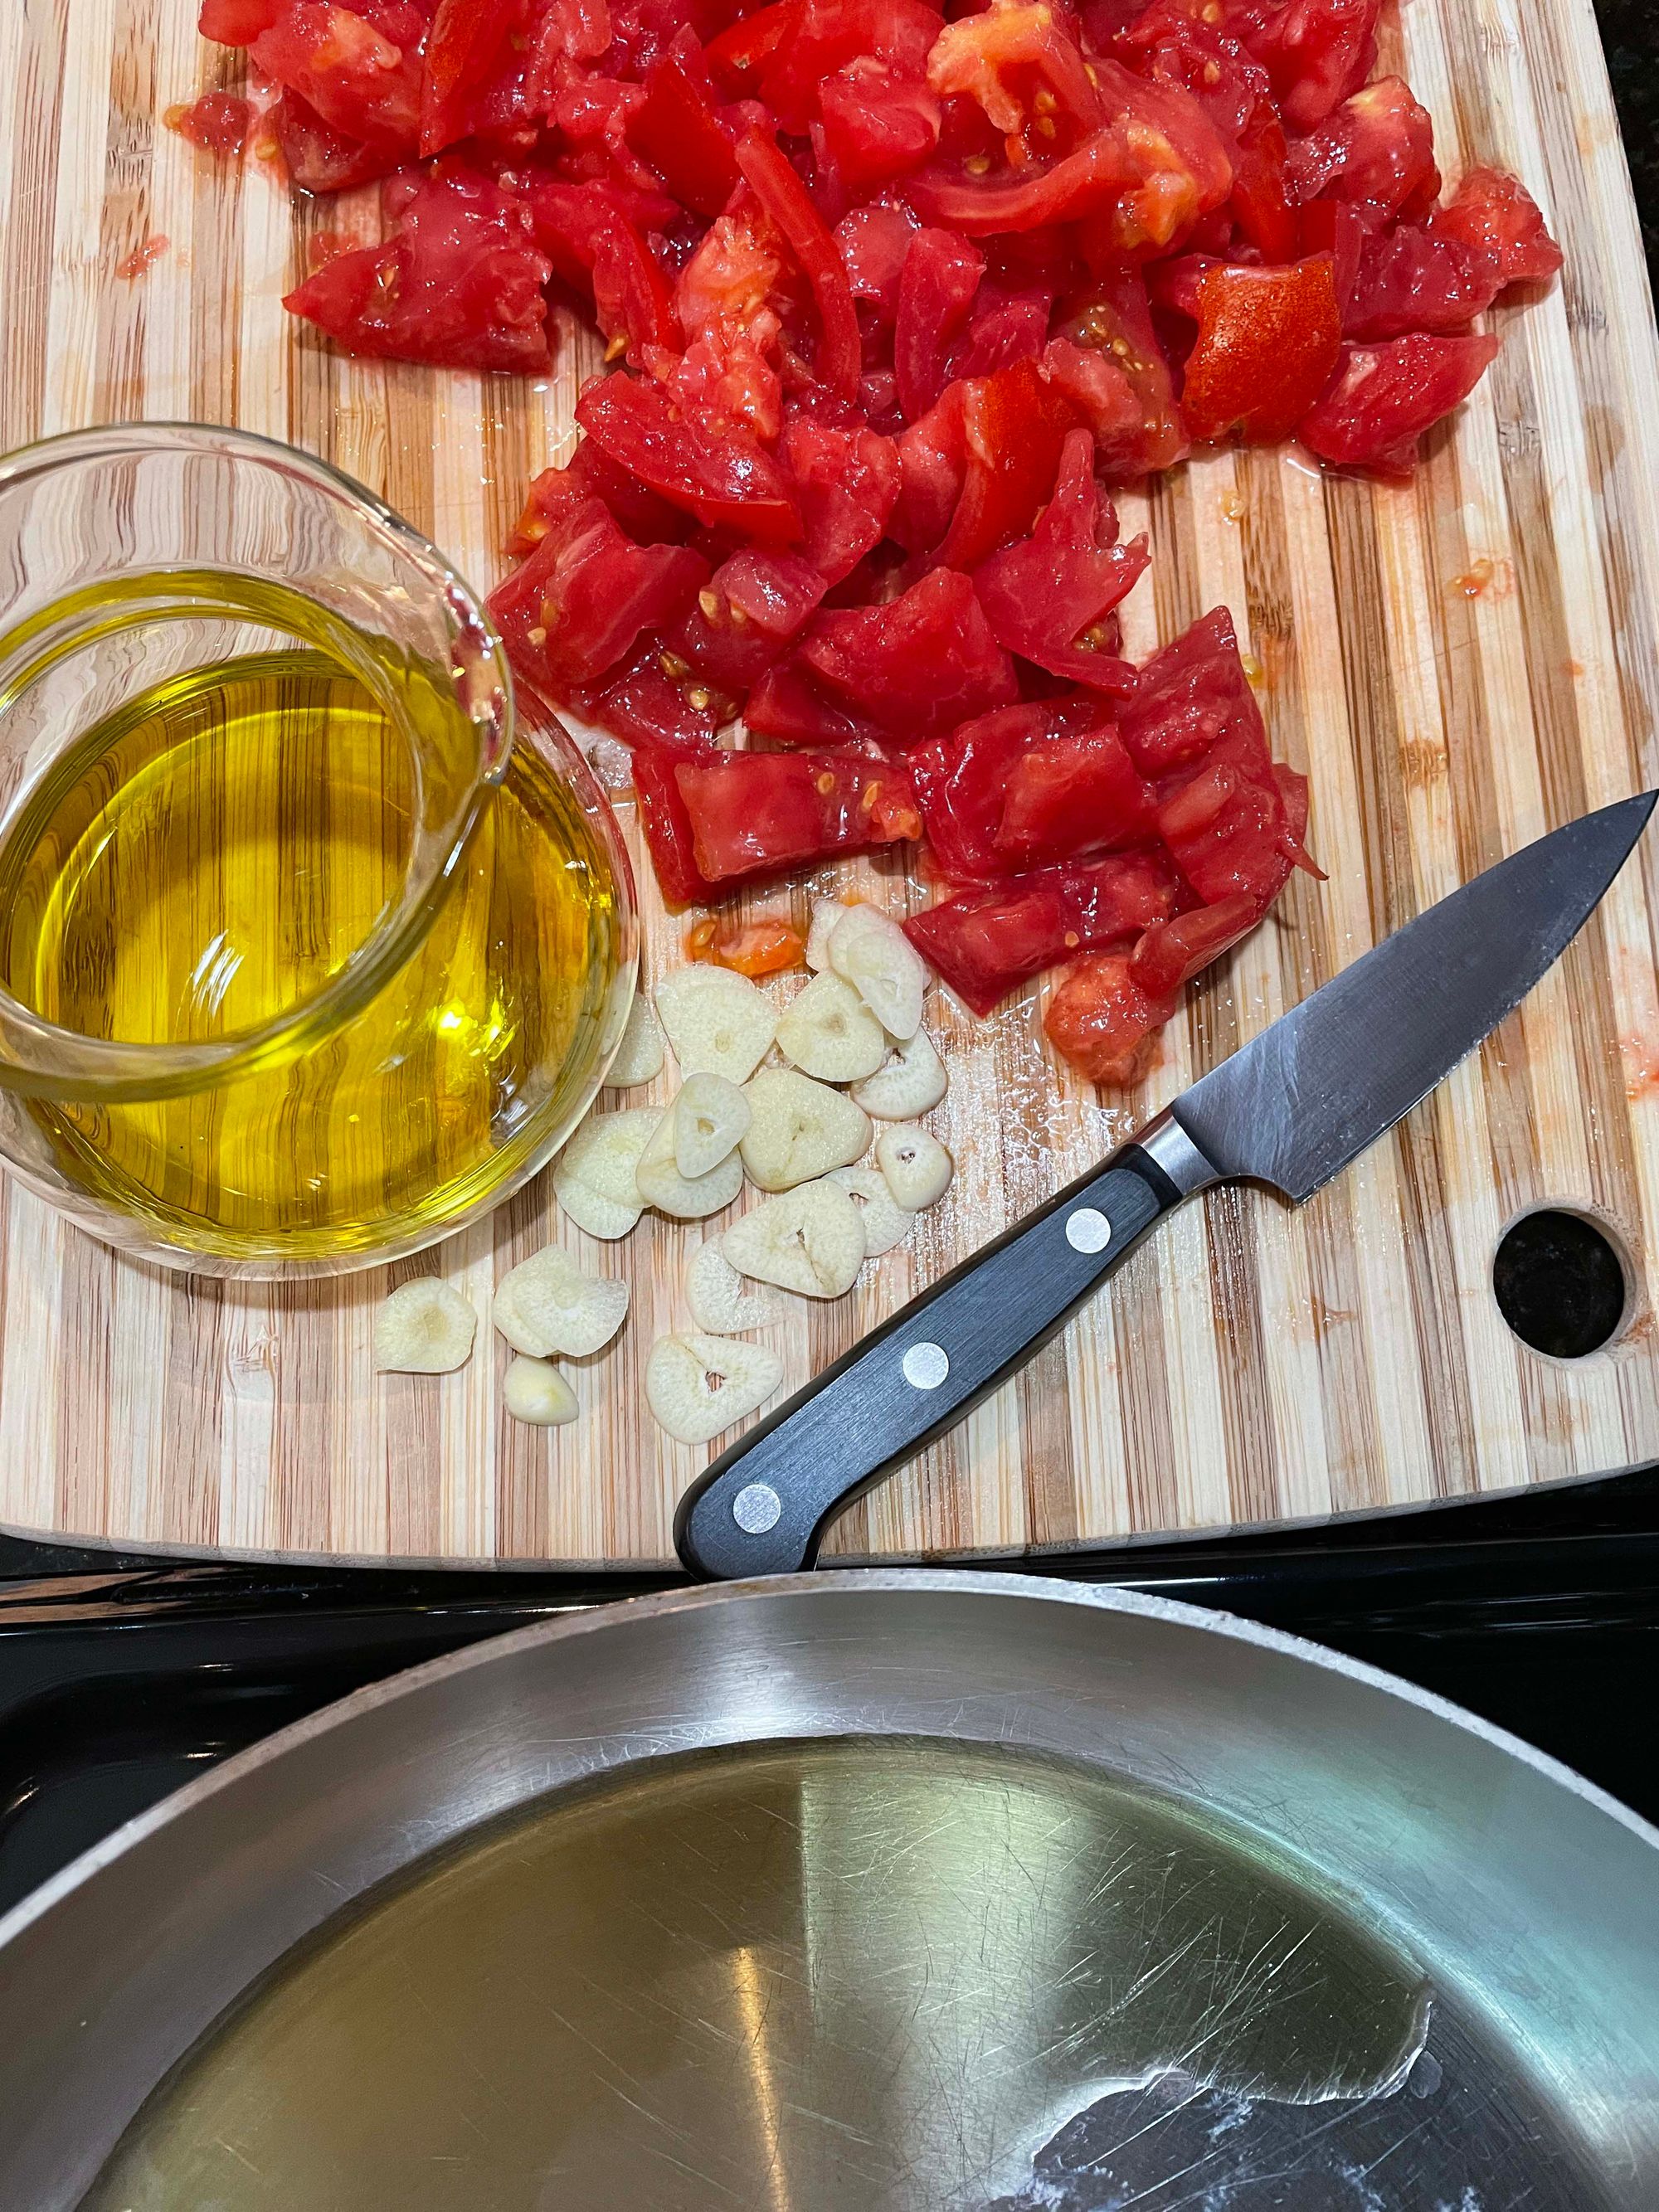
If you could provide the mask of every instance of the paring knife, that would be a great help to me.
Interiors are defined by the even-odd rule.
[[[1420,1102],[1522,999],[1565,951],[1621,869],[1659,798],[1654,792],[1608,806],[1554,831],[1453,893],[1350,966],[1189,1089],[1125,1146],[941,1279],[744,1435],[686,1492],[677,1516],[676,1542],[687,1568],[708,1579],[791,1571],[811,1565],[825,1524],[854,1497],[955,1422],[1033,1354],[1163,1216],[1200,1190],[1235,1178],[1262,1181],[1298,1204],[1316,1191]]]

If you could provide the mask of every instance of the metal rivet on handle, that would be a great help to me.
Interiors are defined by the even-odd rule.
[[[771,1530],[780,1520],[782,1511],[781,1501],[776,1492],[766,1484],[757,1482],[745,1486],[732,1500],[732,1511],[735,1522],[744,1533],[758,1535]]]
[[[1065,1231],[1067,1242],[1078,1252],[1089,1254],[1105,1249],[1111,1238],[1111,1224],[1106,1217],[1096,1208],[1082,1207],[1072,1213],[1066,1219]]]
[[[947,1378],[950,1370],[949,1358],[942,1346],[932,1342],[923,1342],[913,1346],[905,1352],[902,1363],[902,1370],[906,1381],[917,1389],[930,1390],[939,1387]]]

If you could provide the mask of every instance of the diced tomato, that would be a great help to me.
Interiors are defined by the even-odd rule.
[[[786,744],[836,749],[863,744],[873,749],[884,735],[879,726],[843,702],[827,698],[809,668],[795,656],[770,668],[751,690],[744,715],[751,733]]]
[[[1410,334],[1384,345],[1345,347],[1337,379],[1298,427],[1303,443],[1322,459],[1339,465],[1368,468],[1395,476],[1409,472],[1422,434],[1451,411],[1474,388],[1500,348],[1497,337],[1485,336],[1437,337]]]
[[[488,601],[515,666],[536,688],[562,697],[574,686],[593,684],[627,654],[642,630],[656,629],[675,621],[710,574],[703,556],[685,546],[641,547],[627,538],[602,501],[591,496],[547,532],[528,558],[496,588]]]
[[[823,141],[846,187],[855,191],[905,176],[927,161],[939,143],[941,103],[923,80],[896,76],[883,64],[871,60],[853,64],[828,79],[820,89]]]
[[[878,203],[854,209],[837,224],[835,237],[855,299],[871,301],[878,324],[891,325],[896,316],[903,268],[919,226],[904,207]]]
[[[696,864],[692,823],[676,779],[676,758],[668,750],[642,744],[633,755],[633,778],[641,824],[665,901],[672,908],[708,902],[720,896],[716,887],[703,878]]]
[[[670,281],[615,189],[598,182],[579,185],[554,182],[539,185],[530,196],[528,204],[538,241],[559,274],[592,295],[599,327],[607,337],[622,339],[632,364],[642,365],[652,349],[678,352],[680,337]]]
[[[629,536],[642,544],[684,539],[693,526],[685,513],[642,486],[616,465],[592,440],[582,440],[564,467],[544,471],[530,484],[525,506],[507,543],[507,551],[520,557],[535,550],[551,526],[586,496],[600,497]]]
[[[899,494],[902,467],[894,441],[868,428],[839,428],[802,416],[785,424],[779,456],[793,483],[802,520],[805,552],[827,583],[840,582],[882,541]]]
[[[1165,858],[1153,852],[1130,852],[1084,865],[1042,869],[997,886],[967,891],[910,917],[903,926],[907,935],[973,1012],[987,1016],[1009,992],[1077,952],[1121,942],[1173,913],[1178,900],[1178,883]]]
[[[802,533],[799,511],[790,483],[777,463],[751,434],[736,427],[714,428],[678,412],[660,386],[645,379],[614,374],[589,384],[577,399],[577,421],[617,464],[641,483],[712,527],[731,526],[767,544],[797,542]]]
[[[440,0],[425,43],[419,149],[423,155],[434,154],[466,132],[466,118],[456,95],[482,81],[520,14],[519,0]]]
[[[1073,696],[1006,708],[963,723],[953,732],[916,747],[909,757],[934,861],[945,878],[960,884],[993,878],[1012,872],[1013,865],[998,840],[1010,777],[1021,756],[1035,745],[1061,741],[1104,726],[1104,710],[1097,698]]]
[[[984,255],[970,243],[941,228],[919,229],[912,238],[900,278],[894,335],[894,365],[899,404],[908,423],[916,423],[939,399],[946,382],[950,354],[964,329],[984,270]]]
[[[1286,0],[1285,4],[1250,12],[1255,21],[1241,22],[1241,33],[1250,51],[1267,68],[1285,125],[1293,134],[1312,131],[1345,98],[1366,81],[1375,53],[1375,27],[1381,0]]]
[[[1012,663],[994,638],[969,578],[941,568],[927,575],[889,605],[820,613],[802,644],[801,659],[834,691],[843,695],[902,744],[917,743],[975,714],[1012,702],[1018,690]]]
[[[1048,1002],[1042,1021],[1046,1036],[1068,1063],[1097,1085],[1115,1088],[1133,1087],[1147,1073],[1155,1051],[1157,1033],[1175,1012],[1175,997],[1150,995],[1135,977],[1130,955],[1116,952],[1090,955],[1074,963]]]
[[[942,562],[963,569],[975,568],[1000,547],[1028,532],[1054,493],[1062,447],[1077,419],[1063,394],[1028,361],[964,385],[963,399],[965,470],[961,495],[939,555]]]
[[[984,179],[963,162],[931,164],[907,181],[907,195],[929,222],[974,237],[1030,231],[1049,225],[1073,222],[1110,203],[1137,180],[1137,167],[1116,131],[1107,126],[1090,136],[1074,152],[1045,168],[1024,169]]]
[[[1312,134],[1296,143],[1288,163],[1291,191],[1299,204],[1319,197],[1362,204],[1385,217],[1416,221],[1434,204],[1442,182],[1434,160],[1432,120],[1400,78],[1384,77],[1360,89],[1340,105]]]
[[[1257,100],[1236,144],[1234,183],[1229,207],[1241,234],[1270,264],[1292,259],[1297,249],[1297,228],[1289,191],[1289,150],[1282,124],[1270,100]]]
[[[399,48],[361,15],[331,0],[283,0],[283,5],[251,44],[252,58],[269,76],[301,96],[329,126],[349,137],[413,154],[416,149],[421,112],[422,64],[417,52]]]
[[[682,271],[676,288],[676,312],[689,340],[702,336],[723,343],[760,329],[769,333],[777,326],[769,302],[783,267],[781,243],[752,204],[715,219]]]
[[[957,374],[967,380],[988,376],[1024,362],[1036,362],[1044,350],[1053,300],[1047,293],[1012,292],[989,280],[980,286],[956,367]]]
[[[433,170],[406,207],[399,229],[383,246],[345,252],[318,269],[283,301],[289,311],[310,319],[351,352],[466,368],[532,373],[549,366],[544,288],[552,270],[536,244],[521,204],[483,177],[453,164]]]
[[[700,757],[714,750],[720,724],[732,716],[731,702],[718,699],[689,677],[671,677],[663,666],[663,649],[655,639],[643,640],[626,665],[596,685],[574,687],[565,702],[583,719],[614,733],[639,753],[646,752],[677,758]]]
[[[861,58],[870,58],[901,77],[921,79],[927,53],[940,27],[939,10],[923,0],[806,0],[786,35],[777,41],[761,64],[757,91],[783,131],[801,136],[817,115],[820,88],[836,72]]]
[[[927,59],[928,82],[938,95],[973,100],[982,111],[992,130],[1003,140],[1010,166],[1018,168],[1054,150],[1063,154],[1103,119],[1097,76],[1085,61],[1065,10],[1033,0],[992,0],[988,8],[964,15],[940,29]]]
[[[366,144],[331,128],[295,92],[284,89],[265,114],[264,123],[275,137],[291,182],[307,193],[322,195],[354,188],[391,174],[407,157],[401,149]]]
[[[1115,729],[1103,726],[1091,732],[1039,741],[1021,750],[1011,765],[995,844],[1013,868],[1032,867],[1146,841],[1155,834],[1151,790],[1135,769]]]
[[[787,244],[811,290],[820,317],[820,340],[815,367],[819,382],[847,399],[857,395],[861,360],[861,345],[850,286],[832,234],[818,213],[791,163],[768,131],[751,127],[738,142],[736,156],[740,168],[763,210]]]
[[[231,46],[246,46],[270,27],[283,9],[284,0],[202,0],[198,27],[202,37]]]
[[[922,418],[902,431],[895,443],[902,472],[899,495],[889,526],[893,539],[912,554],[931,553],[941,544],[960,502],[968,464],[963,407],[967,386],[958,380],[948,386],[938,404]]]
[[[739,179],[734,147],[718,115],[707,68],[696,35],[689,26],[680,31],[645,77],[643,99],[629,120],[627,133],[630,143],[658,171],[676,198],[700,214],[714,217],[723,210]]]
[[[744,924],[723,924],[710,917],[695,925],[687,933],[686,950],[692,961],[724,967],[752,978],[790,970],[802,964],[805,950],[803,939],[791,925],[777,917],[764,917]]]
[[[1371,233],[1352,204],[1322,197],[1308,202],[1297,210],[1298,244],[1304,256],[1328,252],[1332,261],[1334,288],[1340,317],[1345,324],[1351,309],[1362,251]]]
[[[822,600],[826,583],[817,568],[799,556],[778,550],[745,549],[730,556],[705,582],[665,639],[666,648],[708,683],[732,696],[744,693],[780,659]]]
[[[1336,367],[1341,340],[1332,260],[1322,254],[1280,267],[1212,266],[1198,281],[1198,336],[1186,367],[1181,405],[1193,436],[1214,441],[1237,430],[1249,442],[1273,442],[1287,436],[1327,386]]]
[[[773,873],[827,856],[915,838],[922,825],[908,776],[902,769],[884,762],[832,754],[735,752],[677,768],[675,779],[692,829],[695,866],[707,882],[719,884],[761,873]]]
[[[1120,709],[1120,726],[1129,751],[1144,774],[1155,780],[1176,777],[1219,748],[1236,752],[1242,745],[1267,757],[1267,739],[1260,709],[1243,668],[1231,615],[1218,607],[1201,617],[1141,669],[1135,691]]]
[[[1066,437],[1054,498],[1038,519],[1030,537],[993,555],[975,573],[975,586],[998,642],[1057,676],[1099,690],[1121,692],[1133,688],[1134,671],[1103,649],[1103,617],[1123,598],[1151,562],[1144,537],[1126,546],[1116,543],[1116,517],[1109,501],[1102,508],[1093,472],[1093,441],[1089,431],[1079,429]]]
[[[1496,297],[1502,285],[1496,260],[1485,249],[1454,235],[1437,235],[1422,227],[1401,224],[1382,234],[1364,236],[1343,316],[1344,336],[1364,342],[1419,331],[1438,333],[1462,330]]]
[[[707,58],[713,76],[734,97],[751,97],[759,92],[763,69],[798,35],[806,0],[773,0],[773,3],[746,15],[715,36],[707,47]]]
[[[1151,1000],[1168,998],[1250,931],[1262,917],[1255,896],[1240,891],[1212,905],[1201,906],[1154,924],[1140,937],[1131,955],[1132,976]]]
[[[1547,230],[1541,211],[1518,179],[1487,167],[1466,172],[1449,203],[1429,214],[1425,228],[1437,239],[1455,239],[1495,262],[1501,285],[1547,279],[1560,268],[1562,251]]]
[[[1206,905],[1243,894],[1255,900],[1258,914],[1267,911],[1300,856],[1300,835],[1292,830],[1284,786],[1262,748],[1240,744],[1226,757],[1218,750],[1156,809],[1157,830],[1187,882]]]
[[[1153,325],[1144,276],[1140,270],[1120,264],[1103,265],[1091,281],[1089,298],[1076,306],[1058,334],[1080,351],[1094,351],[1115,366],[1129,384],[1137,402],[1134,422],[1109,441],[1103,436],[1103,424],[1091,417],[1096,428],[1098,465],[1111,480],[1122,481],[1174,465],[1188,451],[1189,441],[1175,399],[1173,378]],[[1068,393],[1076,388],[1077,364],[1058,364],[1053,341],[1044,361],[1049,374]]]
[[[168,109],[163,118],[167,126],[200,149],[222,157],[242,152],[253,119],[253,109],[247,100],[223,92],[209,92],[189,105]]]

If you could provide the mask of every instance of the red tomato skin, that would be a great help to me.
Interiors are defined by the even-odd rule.
[[[201,37],[230,46],[246,46],[271,26],[283,9],[283,0],[202,0],[198,27]]]
[[[420,153],[430,155],[467,133],[470,120],[460,96],[480,85],[519,14],[518,0],[440,0],[425,41],[420,115]]]
[[[695,855],[695,837],[691,820],[676,779],[674,755],[659,747],[642,745],[633,754],[633,776],[641,822],[665,901],[672,908],[710,902],[720,896],[718,889],[702,876]]]
[[[1241,891],[1211,905],[1198,907],[1152,925],[1136,943],[1130,957],[1133,978],[1151,1000],[1172,997],[1184,984],[1251,931],[1262,917],[1254,896]]]
[[[1154,834],[1151,791],[1134,769],[1115,729],[1102,727],[1088,732],[1036,742],[1015,758],[1009,775],[995,844],[1012,869],[1031,868],[1146,841]]]
[[[1275,442],[1288,435],[1324,390],[1336,367],[1342,336],[1331,258],[1322,254],[1281,267],[1214,266],[1204,272],[1198,283],[1198,335],[1186,366],[1181,405],[1188,428],[1195,438],[1215,441],[1236,431],[1249,442]]]
[[[1066,436],[1077,420],[1064,395],[1027,361],[989,376],[965,382],[963,398],[965,466],[962,493],[938,556],[944,564],[963,569],[975,568],[1000,547],[1028,532],[1053,495]]]
[[[249,46],[253,61],[280,84],[298,93],[331,128],[350,137],[412,154],[416,149],[421,113],[422,64],[416,52],[399,47],[380,33],[363,15],[329,0],[283,0],[283,5]]]
[[[322,265],[283,301],[289,311],[313,321],[349,351],[373,356],[418,360],[459,367],[530,373],[549,367],[544,288],[552,270],[530,234],[521,207],[487,179],[455,164],[437,167],[418,187],[404,210],[400,228],[382,246],[348,252]]]
[[[842,702],[827,698],[805,662],[793,656],[769,669],[750,694],[744,717],[750,732],[785,744],[838,750],[860,744],[874,750],[884,737],[880,726]]]
[[[887,605],[820,612],[801,646],[801,659],[831,690],[846,697],[902,745],[921,742],[975,714],[1012,702],[1018,690],[1013,665],[992,635],[969,578],[939,568]]]
[[[594,684],[627,654],[641,632],[671,624],[709,578],[708,564],[701,554],[686,546],[639,547],[623,535],[606,507],[591,497],[547,532],[532,553],[489,597],[489,606],[504,635],[514,668],[537,688],[562,697],[574,686]]]
[[[1130,852],[1082,865],[1042,869],[993,886],[968,890],[908,918],[905,933],[972,1012],[986,1017],[1010,992],[1078,951],[1121,943],[1174,912],[1179,895],[1178,881],[1165,858],[1153,852]]]
[[[1047,742],[1063,742],[1104,726],[1105,713],[1100,700],[1084,695],[1007,707],[963,723],[950,734],[915,747],[909,757],[935,863],[947,880],[963,884],[989,880],[1018,871],[997,840],[1010,780],[1018,761],[1029,749]]]
[[[580,441],[564,467],[544,471],[531,483],[524,507],[507,542],[506,551],[520,558],[530,553],[571,507],[589,495],[600,497],[629,536],[642,545],[686,538],[692,527],[691,518],[620,470],[592,440]]]
[[[975,586],[994,634],[1003,647],[1066,680],[1109,692],[1126,692],[1134,687],[1134,670],[1103,647],[1097,628],[1150,564],[1150,552],[1144,537],[1126,546],[1116,544],[1116,516],[1109,501],[1102,513],[1093,472],[1093,440],[1088,429],[1070,431],[1064,441],[1054,498],[1037,520],[1030,537],[993,555],[975,571]]]
[[[1137,181],[1137,170],[1115,131],[1103,127],[1069,155],[1033,177],[1018,172],[1012,179],[981,181],[958,164],[932,164],[908,180],[907,195],[927,222],[970,237],[1030,231],[1054,224],[1072,222],[1115,200],[1119,193]]]
[[[677,353],[682,343],[670,280],[617,192],[600,183],[544,185],[530,194],[528,204],[538,241],[560,274],[590,293],[601,332],[610,338],[623,337],[630,364],[642,366],[653,349]]]
[[[736,157],[740,169],[768,216],[787,242],[812,292],[820,319],[820,341],[815,367],[819,382],[847,400],[856,398],[861,363],[861,343],[850,285],[833,235],[815,207],[798,174],[769,132],[752,126],[738,143]]]
[[[1155,1050],[1156,1035],[1175,1012],[1175,997],[1150,995],[1136,978],[1128,953],[1090,954],[1074,963],[1051,998],[1042,1018],[1045,1034],[1061,1056],[1086,1078],[1104,1088],[1131,1088],[1148,1072]]]
[[[1431,119],[1401,78],[1389,76],[1374,81],[1341,103],[1313,133],[1296,143],[1289,156],[1287,173],[1291,194],[1299,205],[1320,197],[1359,204],[1388,219],[1418,220],[1435,204],[1442,180],[1434,157]]]
[[[666,648],[689,664],[693,672],[723,692],[738,695],[749,690],[781,657],[814,611],[826,588],[823,578],[810,562],[788,551],[743,549],[714,571],[665,638]]]
[[[939,144],[942,115],[939,101],[923,81],[896,77],[884,70],[841,70],[821,86],[820,101],[825,143],[846,186],[855,192],[903,177],[926,163]]]
[[[714,79],[732,98],[751,98],[759,92],[761,74],[767,63],[798,33],[806,0],[773,0],[773,3],[746,15],[715,36],[706,47],[707,60]]]
[[[1437,238],[1455,238],[1495,261],[1502,284],[1546,280],[1561,268],[1562,250],[1548,233],[1540,210],[1518,179],[1487,167],[1466,172],[1450,201],[1430,213],[1425,228]]]
[[[947,380],[950,356],[966,325],[984,270],[984,255],[970,243],[941,229],[926,227],[913,234],[899,282],[894,335],[894,368],[900,408],[908,423],[917,423],[938,401]]]
[[[1395,477],[1410,472],[1421,435],[1468,397],[1500,348],[1497,337],[1486,336],[1441,337],[1409,335],[1386,344],[1346,347],[1335,380],[1297,428],[1303,443],[1322,459],[1341,467],[1367,468]]]
[[[828,855],[912,838],[921,834],[921,819],[905,770],[884,762],[835,754],[734,752],[677,767],[674,778],[692,829],[695,865],[707,883],[720,884],[782,871]]]
[[[799,511],[787,477],[752,435],[737,426],[715,428],[678,412],[660,387],[646,379],[613,374],[591,382],[579,397],[575,413],[581,427],[622,469],[710,527],[730,526],[764,543],[798,543],[802,532]]]
[[[702,51],[695,32],[688,26],[678,33],[669,48],[646,75],[643,100],[627,122],[628,141],[657,171],[676,198],[696,212],[712,217],[721,213],[737,185],[739,176],[732,140],[719,118]]]

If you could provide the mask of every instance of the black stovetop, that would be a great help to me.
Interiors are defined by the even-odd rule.
[[[475,1640],[574,1607],[673,1585],[675,1577],[288,1570],[174,1562],[0,1541],[0,1911],[120,1822],[223,1757],[359,1686]],[[1246,1615],[1368,1660],[1465,1705],[1566,1762],[1651,1819],[1659,1820],[1659,1469],[1586,1486],[1283,1534],[1128,1549],[1021,1565],[1026,1571],[1138,1587]],[[1659,131],[1655,131],[1654,0],[1596,0],[1652,268],[1659,265]]]

